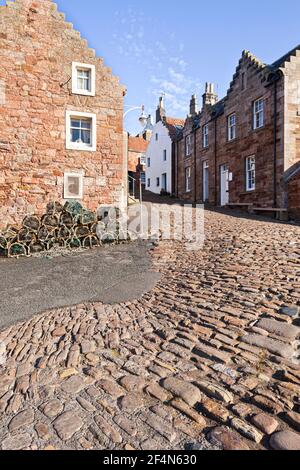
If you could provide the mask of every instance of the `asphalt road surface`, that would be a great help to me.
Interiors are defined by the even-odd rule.
[[[0,259],[1,292],[0,297],[0,330],[19,321],[27,320],[36,314],[52,309],[74,305],[87,302],[101,302],[111,304],[128,301],[139,298],[146,292],[152,289],[160,277],[158,273],[151,271],[151,262],[149,252],[149,245],[145,242],[138,242],[130,244],[93,249],[70,256],[50,258]]]

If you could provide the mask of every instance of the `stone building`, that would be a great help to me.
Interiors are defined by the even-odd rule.
[[[287,208],[289,200],[286,181],[286,176],[289,171],[300,159],[299,137],[300,133],[300,47],[299,46],[271,65],[264,64],[247,51],[243,52],[229,89],[225,98],[218,100],[213,84],[207,83],[201,111],[198,110],[197,99],[193,95],[190,106],[190,113],[186,120],[182,134],[174,146],[176,166],[176,184],[175,195],[190,202],[208,202],[215,205],[240,204],[251,204],[260,208]],[[300,198],[298,194],[296,204],[300,205]]]
[[[146,189],[151,192],[157,194],[166,193],[170,194],[174,192],[175,187],[174,158],[174,148],[173,144],[177,139],[184,125],[184,120],[175,118],[167,117],[165,109],[164,98],[161,96],[156,113],[156,123],[153,128],[152,135],[146,154]]]
[[[128,136],[128,164],[129,184],[133,192],[139,191],[140,183],[141,181],[142,186],[145,187],[146,178],[145,174],[146,158],[146,152],[149,144],[149,140],[147,140],[143,137],[139,136]],[[135,187],[134,189],[133,184]]]
[[[75,199],[80,200],[88,209],[95,210],[100,204],[123,203],[127,200],[127,156],[124,152],[123,119],[123,104],[125,89],[111,71],[87,44],[81,36],[57,9],[56,5],[50,0],[15,0],[0,8],[0,227],[13,223],[19,223],[26,214],[44,213],[48,201]]]

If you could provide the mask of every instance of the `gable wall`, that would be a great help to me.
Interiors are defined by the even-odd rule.
[[[0,7],[0,93],[0,160],[0,227],[10,223],[19,223],[25,214],[44,213],[47,201],[63,199],[63,176],[66,171],[84,172],[84,195],[83,204],[93,211],[100,205],[119,201],[126,191],[127,185],[124,174],[123,131],[123,89],[118,80],[88,46],[71,24],[64,21],[64,15],[57,12],[55,3],[48,0],[17,0],[6,7]],[[97,115],[97,151],[93,152],[66,150],[66,110],[94,113]],[[72,96],[71,85],[72,61],[96,65],[96,97]]]

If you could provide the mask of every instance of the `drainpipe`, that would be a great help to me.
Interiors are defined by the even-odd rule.
[[[273,194],[274,199],[274,208],[278,207],[277,206],[277,79],[275,79],[274,84],[274,163],[274,191],[273,189],[274,195]]]
[[[179,194],[179,159],[179,140],[177,140],[176,143],[176,174],[175,172],[176,179],[175,177],[176,185],[176,198],[178,198]]]
[[[196,128],[194,131],[194,203],[196,206],[197,202],[197,156],[196,139]]]
[[[214,141],[215,139],[214,146],[214,151],[215,169],[215,185],[214,183],[215,189],[215,197],[214,195],[215,201],[215,206],[219,205],[218,204],[218,200],[217,181],[217,170],[218,172],[217,163],[217,118],[215,118],[214,123],[215,123],[214,128]]]

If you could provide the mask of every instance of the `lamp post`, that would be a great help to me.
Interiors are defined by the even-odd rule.
[[[140,118],[139,116],[139,121],[140,123],[143,128],[146,126],[147,122],[147,117],[145,114],[145,107],[144,105],[140,106],[131,106],[125,105],[125,108],[128,108],[123,117],[124,117],[124,120],[128,114],[133,111],[137,110],[141,110],[142,112]]]
[[[123,117],[125,119],[128,114],[136,110],[141,110],[141,114],[139,118],[139,122],[141,125],[143,129],[144,129],[147,123],[147,117],[145,113],[145,107],[144,105],[140,106],[130,106],[126,105],[123,107],[128,108]],[[140,179],[140,189],[139,187],[140,195],[140,228],[142,234],[143,232],[143,205],[142,190],[141,177]]]

